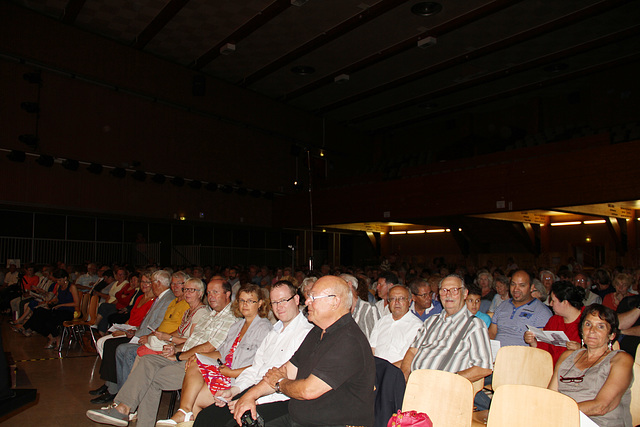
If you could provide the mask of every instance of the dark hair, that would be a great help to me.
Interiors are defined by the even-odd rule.
[[[287,280],[279,280],[271,286],[271,290],[273,290],[279,287],[284,286],[288,287],[290,291],[292,296],[296,295],[297,291],[296,287],[295,287],[291,281]]]
[[[584,288],[573,285],[570,281],[557,281],[552,284],[551,291],[556,297],[560,302],[567,301],[569,302],[569,304],[577,309],[581,309],[583,306],[583,301],[585,297],[586,292]]]
[[[609,273],[605,270],[601,268],[595,271],[593,275],[593,281],[598,284],[607,285],[611,284],[611,277]]]
[[[56,269],[52,274],[52,275],[55,279],[68,278],[69,276],[67,271],[63,269]]]
[[[596,315],[602,320],[608,323],[610,327],[609,334],[613,333],[615,334],[614,338],[618,336],[619,332],[619,324],[617,314],[611,309],[601,304],[591,304],[585,308],[581,316],[578,329],[579,335],[582,340],[583,336],[583,325],[585,320],[587,316],[591,314]]]
[[[103,273],[103,278],[108,277],[114,278],[114,275],[113,270],[109,269],[110,270],[105,270]]]
[[[475,295],[482,296],[482,292],[480,288],[477,284],[473,283],[469,283],[465,284],[465,286],[467,288],[468,294],[469,295]]]
[[[379,278],[384,278],[387,283],[392,284],[398,284],[399,280],[398,281],[398,277],[395,273],[389,272],[384,272],[379,275]]]
[[[427,281],[427,280],[420,278],[416,278],[411,281],[409,285],[410,289],[413,294],[417,294],[419,293],[419,289],[418,288],[422,286],[430,287]]]

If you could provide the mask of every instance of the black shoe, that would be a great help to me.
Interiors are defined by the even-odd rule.
[[[108,386],[105,384],[100,387],[96,389],[89,391],[89,393],[90,395],[99,396],[107,392],[108,390]]]
[[[100,396],[91,400],[91,403],[98,404],[110,403],[113,402],[114,398],[115,398],[116,394],[111,394],[108,392],[106,392]]]

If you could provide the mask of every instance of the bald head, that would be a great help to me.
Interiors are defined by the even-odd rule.
[[[350,312],[350,308],[353,302],[350,285],[342,278],[335,276],[323,276],[314,285],[306,301],[309,313],[309,320],[321,328],[325,329],[346,314]]]

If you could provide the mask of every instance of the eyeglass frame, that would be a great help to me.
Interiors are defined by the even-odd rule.
[[[459,295],[462,289],[466,289],[464,288],[466,287],[462,286],[461,287],[451,288],[441,288],[439,289],[439,293],[445,295],[449,295],[455,296]]]
[[[311,300],[311,302],[315,302],[315,300],[324,298],[333,297],[337,297],[337,295],[321,295],[315,296],[310,294],[306,296],[308,300]]]
[[[284,304],[292,300],[296,295],[297,294],[295,294],[290,297],[291,298],[281,300],[279,301],[272,301],[271,304],[274,307],[276,307],[280,305],[280,304]]]

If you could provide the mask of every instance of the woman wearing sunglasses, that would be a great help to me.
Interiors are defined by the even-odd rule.
[[[630,410],[630,387],[632,378],[633,358],[622,350],[612,350],[612,344],[619,331],[617,314],[612,310],[600,304],[594,304],[584,308],[579,327],[579,333],[584,343],[583,347],[574,351],[568,350],[560,356],[550,383],[549,388],[569,396],[577,402],[581,411],[587,415],[599,426],[632,426]]]

